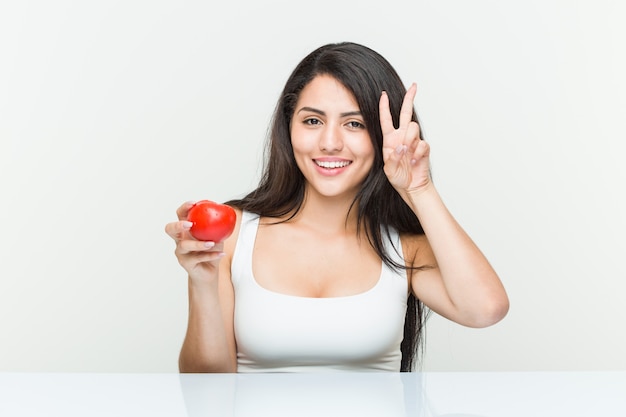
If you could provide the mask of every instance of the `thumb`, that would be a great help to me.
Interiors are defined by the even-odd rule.
[[[409,148],[405,145],[398,145],[393,152],[392,151],[384,165],[384,171],[388,177],[392,177],[397,171],[400,167],[401,162],[406,153]]]

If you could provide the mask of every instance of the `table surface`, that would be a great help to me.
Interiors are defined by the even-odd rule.
[[[527,417],[626,416],[626,371],[608,372],[433,372],[411,373],[351,373],[245,374],[183,374],[55,373],[0,373],[0,416],[117,416],[164,416],[175,417],[226,416],[230,417],[251,416],[293,417],[312,416],[457,417]]]

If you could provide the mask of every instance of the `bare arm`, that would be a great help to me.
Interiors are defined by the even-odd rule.
[[[177,210],[179,222],[168,223],[165,230],[176,242],[176,255],[179,262],[188,273],[189,310],[188,325],[179,358],[179,368],[181,372],[236,372],[236,350],[233,323],[234,295],[230,275],[230,263],[238,229],[225,242],[214,245],[210,242],[203,242],[193,239],[188,232],[190,225],[186,220],[187,213],[192,204],[186,203]]]
[[[419,192],[409,195],[409,200],[425,231],[426,236],[416,239],[413,248],[416,257],[415,265],[435,265],[435,268],[415,271],[411,278],[411,286],[413,293],[435,312],[460,324],[471,327],[486,327],[499,321],[507,314],[509,303],[505,290],[498,276],[484,255],[448,211],[432,184]]]
[[[399,128],[394,127],[386,94],[382,94],[380,102],[380,116],[383,139],[384,170],[390,182],[416,215],[425,231],[425,237],[408,239],[409,253],[415,256],[414,266],[434,264],[434,268],[414,272],[411,277],[411,288],[415,295],[434,311],[458,323],[473,327],[484,327],[495,323],[505,316],[509,307],[508,297],[498,276],[480,250],[448,211],[430,179],[430,144],[420,139],[418,122],[412,121],[413,103],[417,87],[413,84],[406,93],[400,113]]]

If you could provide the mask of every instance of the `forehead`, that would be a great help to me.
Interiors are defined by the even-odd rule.
[[[340,107],[342,111],[349,110],[358,110],[359,108],[355,97],[342,83],[335,78],[329,75],[324,74],[314,77],[303,89],[298,98],[296,109],[303,106],[309,106],[313,107],[322,106],[330,108],[335,108]]]

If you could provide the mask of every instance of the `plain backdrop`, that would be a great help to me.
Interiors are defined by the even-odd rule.
[[[429,319],[422,370],[626,370],[625,233],[626,47],[626,3],[617,0],[435,1],[243,1],[221,2],[163,0],[2,2],[0,15],[0,371],[175,372],[187,317],[186,275],[173,256],[174,244],[163,231],[181,202],[206,198],[223,201],[249,192],[259,178],[267,126],[282,86],[298,61],[321,44],[347,40],[369,45],[390,60],[406,83],[417,82],[419,90],[415,103],[426,139],[431,144],[434,181],[452,213],[483,250],[500,275],[510,296],[511,310],[503,321],[488,329],[467,329],[434,315]]]

